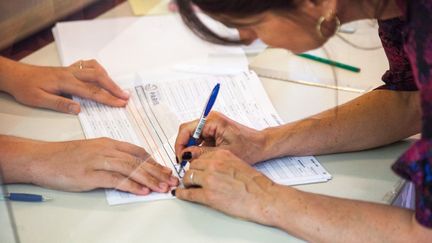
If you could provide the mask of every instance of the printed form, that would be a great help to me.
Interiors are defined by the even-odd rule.
[[[158,80],[148,80],[140,76],[139,84],[130,90],[131,97],[126,108],[113,108],[95,102],[73,97],[81,103],[82,109],[79,118],[87,138],[107,137],[135,144],[144,148],[159,163],[172,169],[175,176],[182,178],[184,171],[180,172],[175,160],[174,145],[179,125],[184,122],[198,119],[209,94],[216,83],[221,83],[221,88],[213,110],[219,111],[234,120],[247,126],[257,129],[281,125],[282,122],[270,101],[260,81],[254,72],[245,72],[234,76],[203,76],[191,78]],[[285,185],[294,185],[327,181],[332,177],[312,155],[304,157],[287,157],[275,159],[259,163],[254,167],[276,182]],[[174,198],[170,193],[152,193],[146,196],[137,196],[132,194],[111,189],[106,189],[107,202],[112,205],[134,202]]]

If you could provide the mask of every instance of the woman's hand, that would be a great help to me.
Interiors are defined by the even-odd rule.
[[[6,183],[30,183],[49,188],[68,191],[86,191],[98,188],[113,188],[141,195],[146,195],[152,191],[159,192],[168,192],[170,187],[178,185],[178,179],[172,175],[171,170],[156,163],[145,150],[140,147],[127,143],[104,138],[63,142],[43,142],[12,137],[1,136],[2,147],[1,164]]]
[[[230,151],[237,156],[248,163],[252,164],[269,158],[266,152],[266,137],[264,132],[255,130],[242,125],[217,112],[211,112],[201,133],[201,140],[197,142],[203,146],[186,147],[189,139],[194,132],[198,123],[198,120],[182,124],[179,129],[178,136],[175,143],[175,148],[176,154],[179,160],[188,160],[192,158],[197,158],[201,155],[216,149],[225,149]]]
[[[34,107],[46,108],[66,113],[77,114],[80,112],[80,104],[70,99],[60,96],[64,94],[72,95],[93,100],[110,106],[121,107],[126,105],[129,97],[129,95],[120,89],[108,75],[101,65],[96,60],[80,61],[68,67],[48,67],[34,66],[5,59],[0,57],[0,89],[12,95],[20,103]]]
[[[271,214],[273,213],[274,201],[278,194],[277,191],[279,186],[275,185],[271,180],[240,159],[232,153],[226,150],[219,149],[204,154],[198,158],[191,161],[190,167],[182,179],[187,189],[177,188],[173,193],[180,199],[195,202],[206,205],[233,216],[242,218],[269,225],[273,224]]]

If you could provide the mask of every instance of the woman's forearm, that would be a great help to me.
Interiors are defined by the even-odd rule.
[[[264,131],[266,139],[265,153],[267,158],[277,157],[291,155],[313,155],[363,150],[392,143],[418,133],[421,127],[421,113],[418,92],[407,92],[383,90],[375,90],[364,95],[345,104],[302,120],[278,127],[266,129]]]
[[[23,74],[18,70],[22,68],[26,65],[25,64],[19,63],[0,56],[0,91],[9,92],[9,87],[12,82],[18,77]]]
[[[37,151],[37,146],[40,142],[28,139],[21,138],[10,136],[0,135],[0,167],[3,177],[4,183],[32,183],[31,160],[32,150],[33,152]],[[22,151],[28,151],[28,153],[22,153]]]
[[[311,242],[425,242],[432,237],[431,231],[422,226],[415,220],[413,211],[386,205],[337,198],[304,192],[292,188],[281,186],[276,186],[277,197],[275,202],[270,210],[268,216],[272,225],[280,228],[298,237]]]

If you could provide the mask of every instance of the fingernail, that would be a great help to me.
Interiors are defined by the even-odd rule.
[[[192,159],[192,153],[190,152],[185,152],[184,154],[183,152],[182,159],[183,160],[188,160]]]
[[[141,188],[142,192],[146,193],[146,194],[150,192],[149,188],[145,187],[142,187],[142,190]]]
[[[124,97],[127,98],[131,97],[130,96],[130,95],[129,91],[125,90],[123,90],[123,92],[122,92]]]
[[[176,189],[172,189],[174,190],[171,190],[171,194],[172,196],[176,196]]]
[[[68,112],[71,114],[78,114],[80,111],[80,107],[78,105],[74,104],[70,104],[68,107]]]
[[[176,155],[176,163],[179,164],[179,161]]]

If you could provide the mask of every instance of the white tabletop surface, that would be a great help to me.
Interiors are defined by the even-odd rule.
[[[165,242],[231,242],[235,243],[248,242],[292,242],[298,240],[282,231],[272,228],[230,217],[203,206],[174,199],[162,201],[115,206],[108,206],[103,189],[82,193],[72,193],[51,190],[29,185],[8,185],[9,191],[38,193],[53,197],[53,201],[38,204],[13,202],[12,206],[21,242]],[[318,156],[319,160],[333,176],[332,180],[326,183],[297,186],[298,189],[324,194],[389,204],[402,181],[389,169],[391,165],[398,156],[408,146],[410,142],[401,142],[394,145],[363,152]],[[78,118],[72,115],[62,114],[51,111],[26,107],[16,103],[11,97],[5,94],[0,94],[0,133],[50,141],[80,139],[84,137]],[[335,90],[313,87],[270,79],[261,79],[271,100],[283,119],[287,121],[310,115],[334,106]],[[28,63],[43,65],[60,65],[55,44],[51,43],[22,60]],[[101,17],[111,17],[132,15],[128,3],[123,3]],[[338,96],[341,103],[354,98],[360,94],[340,91]],[[299,107],[299,103],[306,106]]]

